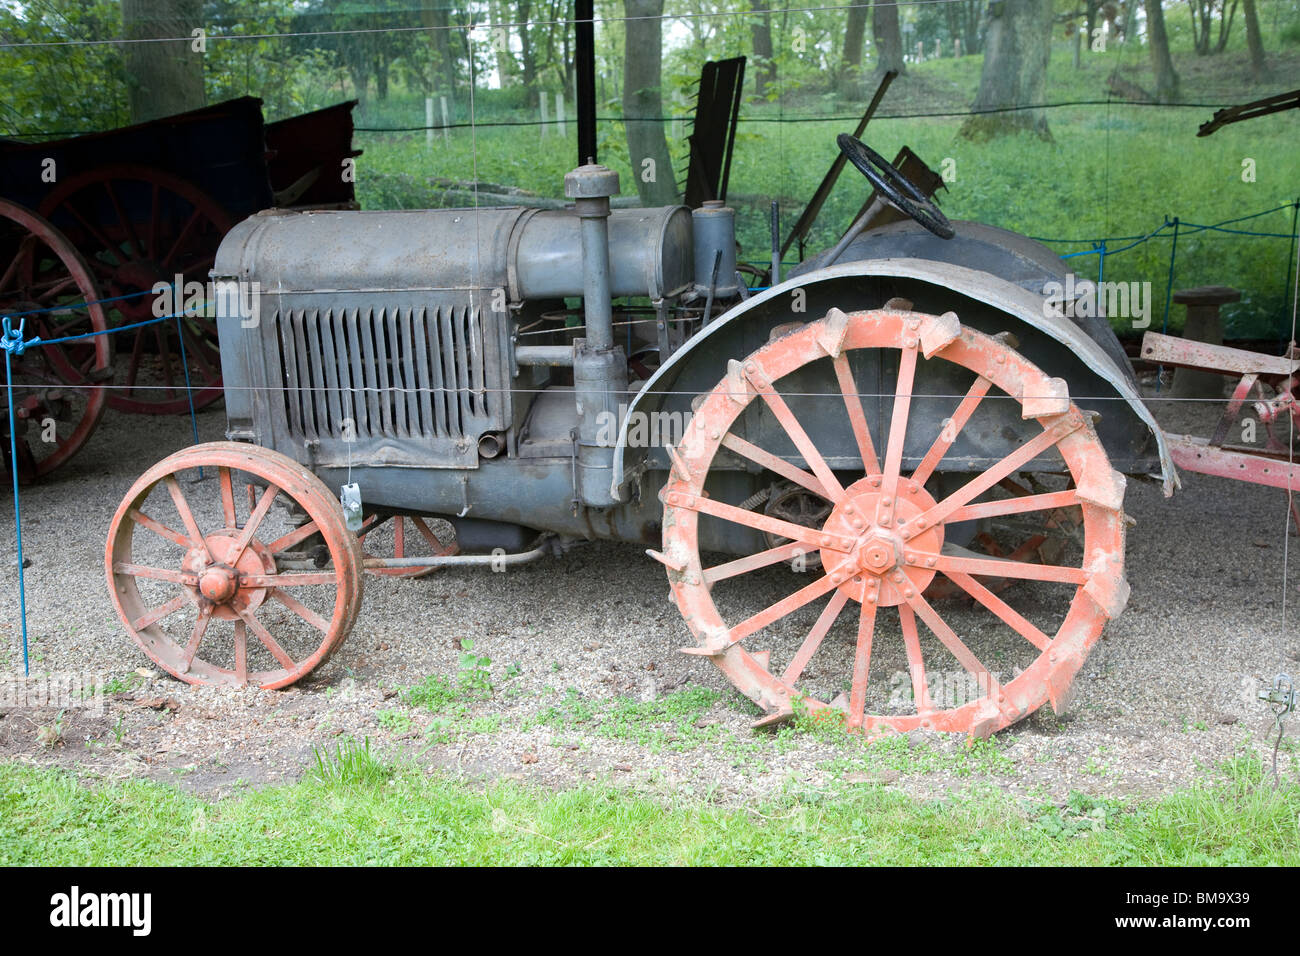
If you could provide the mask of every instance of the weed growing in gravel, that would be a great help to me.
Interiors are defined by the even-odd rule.
[[[596,705],[584,699],[575,688],[570,688],[559,704],[546,707],[524,723],[523,730],[544,726],[634,742],[656,753],[666,749],[679,751],[691,749],[720,736],[720,723],[708,720],[705,715],[724,695],[708,688],[696,687],[668,694],[651,701],[637,701],[630,698],[617,698],[603,705]]]
[[[895,735],[872,741],[845,734],[855,751],[852,755],[833,759],[820,765],[823,770],[838,776],[846,773],[875,772],[892,770],[902,774],[926,774],[943,772],[962,777],[976,775],[1005,775],[1014,772],[1015,764],[1005,753],[1003,746],[993,738],[974,740],[949,752],[937,751],[927,743],[914,743],[905,735]]]
[[[313,746],[314,763],[309,772],[309,776],[319,783],[334,787],[371,786],[386,782],[393,777],[395,771],[370,750],[370,740],[367,736],[362,743],[348,737],[335,745],[332,752],[328,746],[322,748]]]
[[[461,652],[458,663],[458,682],[463,689],[487,696],[493,692],[490,671],[491,657],[473,653],[474,643],[471,639],[466,638],[461,641]]]
[[[382,728],[396,734],[402,734],[410,731],[413,725],[413,721],[409,713],[404,710],[393,708],[378,711],[376,715],[377,724]]]
[[[1113,825],[1123,811],[1121,805],[1115,801],[1102,798],[1096,798],[1077,791],[1072,791],[1065,805],[1044,804],[1038,808],[1035,824],[1048,835],[1056,839],[1069,838],[1106,829]]]

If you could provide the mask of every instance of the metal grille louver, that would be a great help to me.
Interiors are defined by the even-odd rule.
[[[499,427],[501,398],[487,383],[483,312],[470,306],[439,306],[321,309],[294,309],[274,313],[286,420],[292,437],[306,440],[431,439],[457,439]],[[353,434],[347,434],[347,421],[352,421]]]

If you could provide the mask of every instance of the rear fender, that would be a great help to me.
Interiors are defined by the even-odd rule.
[[[843,263],[800,275],[748,299],[701,329],[665,362],[635,395],[622,422],[614,459],[614,496],[622,501],[622,487],[641,470],[666,469],[670,464],[665,446],[676,441],[641,440],[647,433],[657,439],[679,430],[691,414],[690,400],[711,390],[726,373],[728,359],[741,359],[766,343],[775,327],[786,323],[819,320],[832,305],[845,311],[879,308],[891,297],[910,299],[916,311],[933,314],[954,311],[963,324],[990,334],[1009,331],[1017,338],[1017,350],[1053,376],[1065,379],[1078,406],[1100,412],[1098,430],[1114,468],[1124,473],[1159,476],[1167,496],[1176,490],[1179,481],[1162,432],[1134,387],[1133,380],[1100,345],[1044,298],[988,273],[946,263],[916,259],[879,259]],[[674,429],[644,425],[657,419],[672,421]]]

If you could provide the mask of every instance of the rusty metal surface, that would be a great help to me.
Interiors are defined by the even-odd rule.
[[[1223,372],[1225,374],[1257,374],[1287,376],[1295,374],[1300,368],[1300,361],[1286,356],[1274,356],[1221,345],[1214,345],[1148,331],[1143,337],[1140,355],[1143,360],[1159,364]]]
[[[793,715],[796,697],[812,712],[832,707],[846,711],[847,725],[873,734],[922,728],[984,736],[1009,725],[1049,701],[1058,705],[1107,620],[1120,614],[1129,592],[1123,576],[1123,477],[1112,470],[1094,430],[1063,388],[1003,342],[960,326],[956,317],[889,311],[843,313],[833,309],[826,317],[772,341],[732,367],[697,409],[661,495],[664,505],[664,549],[651,555],[665,565],[675,601],[699,646],[686,651],[708,657],[773,720]],[[1021,409],[1029,438],[952,494],[938,501],[902,467],[913,377],[920,359],[953,363],[977,375],[968,412],[953,418],[952,429],[961,430],[983,393],[978,383],[985,380],[1010,396],[1026,396]],[[1084,540],[1082,566],[1059,566],[964,556],[945,547],[946,529],[968,517],[962,510],[992,486],[1028,464],[1046,447],[1060,452],[1074,482],[1072,491],[1032,505],[1056,509],[1064,497],[1081,510]],[[727,503],[704,491],[712,467],[731,430],[750,405],[761,405],[779,420],[809,465],[792,476],[835,506],[819,528],[788,523]],[[746,618],[725,621],[711,595],[716,583],[790,558],[790,544],[725,565],[704,567],[699,542],[700,515],[777,533],[794,545],[820,553],[821,573],[795,592]],[[842,394],[864,465],[863,477],[844,487],[772,383],[827,357],[836,363]],[[1001,684],[920,593],[938,573],[950,578],[1036,650],[1033,663]],[[870,714],[865,708],[877,614],[897,608],[916,695],[912,714]],[[829,702],[803,695],[799,678],[845,606],[859,608],[858,636],[848,695]],[[890,428],[885,442],[868,431],[847,356],[856,350],[898,350],[902,355]],[[1078,588],[1056,633],[1044,633],[977,582],[980,576],[1056,581]],[[926,697],[926,665],[916,635],[918,618],[982,688],[979,698],[949,708]],[[821,597],[830,597],[823,612],[784,670],[761,645],[763,629]],[[933,437],[937,458],[952,444],[946,427]]]

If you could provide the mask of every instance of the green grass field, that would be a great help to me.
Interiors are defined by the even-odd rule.
[[[1300,787],[1289,783],[1274,791],[1252,755],[1207,774],[1203,785],[1159,799],[1123,804],[1076,794],[1063,806],[1010,797],[988,787],[926,803],[874,785],[838,784],[831,791],[808,791],[790,783],[784,796],[750,807],[722,807],[696,796],[671,802],[601,785],[557,792],[505,781],[485,787],[387,764],[364,746],[344,746],[321,758],[300,784],[262,788],[210,803],[166,785],[139,781],[82,783],[70,772],[0,764],[0,865],[194,865],[639,864],[643,865],[846,864],[1295,865],[1300,862]]]

